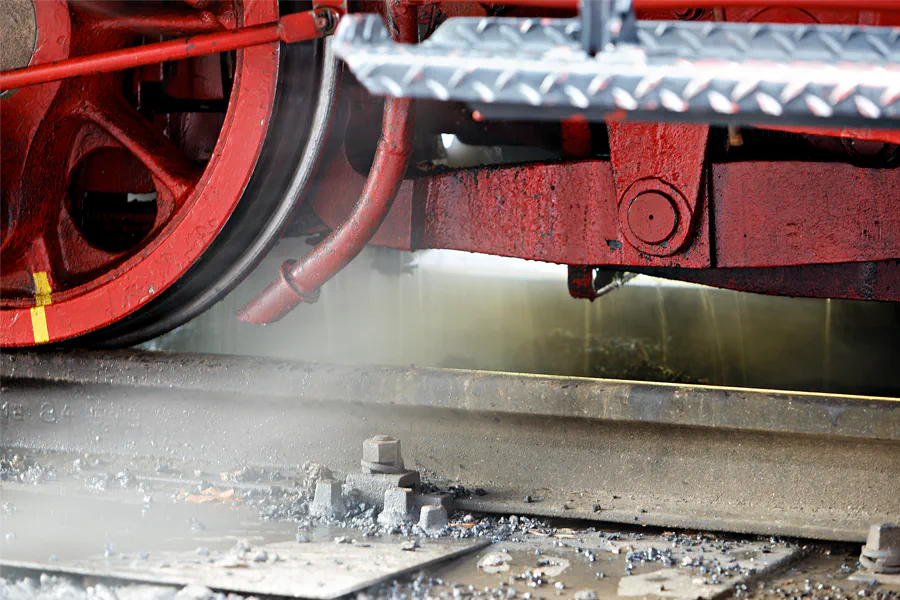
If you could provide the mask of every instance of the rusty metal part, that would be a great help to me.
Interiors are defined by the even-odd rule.
[[[465,484],[487,488],[488,496],[457,501],[461,507],[507,513],[555,515],[608,521],[863,541],[871,523],[889,520],[900,508],[900,402],[892,399],[710,387],[432,369],[315,365],[263,359],[122,352],[0,355],[5,404],[0,419],[4,443],[9,446],[149,456],[183,456],[183,448],[202,439],[211,460],[244,464],[291,464],[313,457],[346,474],[359,470],[359,449],[333,440],[363,438],[374,430],[390,431],[403,439],[408,462]],[[525,494],[542,500],[523,504]]]
[[[869,531],[866,543],[862,549],[860,557],[860,564],[866,569],[875,573],[891,574],[900,573],[900,526],[886,523],[873,524]]]
[[[390,99],[385,102],[382,130],[375,157],[363,192],[347,219],[309,254],[299,261],[286,261],[281,268],[279,277],[238,312],[238,319],[254,323],[269,323],[279,320],[298,304],[313,299],[319,288],[358,254],[372,238],[387,215],[406,172],[408,159],[412,149],[412,101],[408,99]],[[396,31],[395,36],[399,41],[409,43],[418,39],[416,11],[399,0],[388,0],[389,18]]]
[[[293,43],[317,38],[332,33],[339,19],[339,12],[331,8],[318,8],[313,10],[283,16],[278,22],[244,27],[226,31],[173,40],[85,56],[81,56],[56,62],[0,72],[0,91],[14,89],[72,78],[124,70],[136,67],[230,51],[279,41]]]
[[[331,479],[321,479],[316,482],[315,493],[313,500],[310,505],[310,513],[317,517],[331,519],[344,517],[346,510],[342,495],[342,486],[341,482]]]

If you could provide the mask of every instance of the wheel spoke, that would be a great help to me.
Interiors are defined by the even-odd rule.
[[[157,211],[152,230],[157,231],[167,223],[173,216],[179,204],[171,192],[167,190],[160,190],[157,194],[155,199]]]
[[[27,255],[27,267],[30,272],[53,272],[55,260],[51,256],[56,253],[50,249],[55,245],[51,241],[49,244],[45,234],[35,238]]]
[[[3,284],[4,297],[13,300],[23,300],[30,305],[35,294],[35,274],[41,273],[40,277],[48,277],[51,282],[55,279],[55,263],[53,256],[52,243],[48,243],[46,236],[38,236],[31,240],[26,250],[13,265],[5,265]]]
[[[123,259],[122,253],[111,252],[95,247],[88,241],[67,212],[63,210],[60,215],[56,233],[57,237],[52,243],[54,274],[59,281],[64,281],[69,285],[82,280],[91,273],[101,273],[107,270],[114,264]]]
[[[112,137],[132,153],[150,172],[155,179],[170,191],[176,204],[182,202],[194,187],[202,172],[201,168],[190,162],[179,148],[161,132],[156,129],[134,109],[122,100],[111,100],[102,104],[86,103],[83,112],[85,116],[103,129]]]

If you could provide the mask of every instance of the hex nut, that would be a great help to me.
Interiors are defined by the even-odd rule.
[[[867,541],[861,552],[860,561],[861,565],[872,572],[888,574],[900,573],[900,526],[892,524],[880,523],[871,526],[867,536]]]
[[[425,505],[421,507],[419,522],[419,527],[427,533],[432,534],[438,533],[446,527],[449,523],[448,514],[444,507],[439,505]]]
[[[378,519],[379,523],[390,526],[414,522],[415,495],[412,489],[406,488],[391,488],[386,491],[384,495],[384,510],[379,514]]]
[[[313,516],[329,519],[343,517],[346,511],[342,495],[342,486],[340,482],[330,479],[322,479],[317,482],[314,498],[309,510]]]
[[[368,439],[363,443],[363,461],[385,465],[398,466],[402,467],[402,459],[400,446],[400,442],[398,439],[383,435],[379,435]]]

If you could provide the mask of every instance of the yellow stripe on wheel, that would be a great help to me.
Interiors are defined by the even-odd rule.
[[[46,272],[34,272],[33,277],[35,288],[35,306],[31,308],[31,317],[34,339],[35,343],[45,343],[49,341],[49,336],[46,315],[45,306],[49,306],[52,302],[52,289]]]

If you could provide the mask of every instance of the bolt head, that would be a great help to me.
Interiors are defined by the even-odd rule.
[[[866,547],[869,551],[891,551],[900,552],[900,526],[886,523],[882,523],[872,525],[868,533]]]
[[[628,211],[628,225],[635,236],[647,244],[658,244],[670,238],[676,231],[678,220],[678,215],[676,207],[669,197],[659,191],[647,191],[640,194],[633,199]]]
[[[369,462],[392,466],[399,465],[401,461],[400,440],[388,436],[378,435],[366,440],[363,445],[363,460]]]

